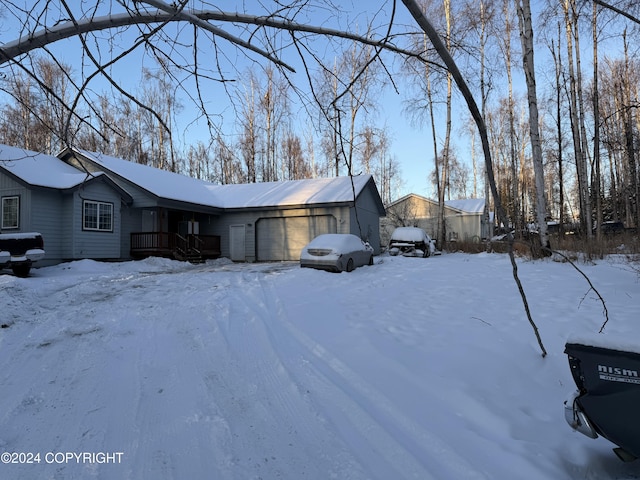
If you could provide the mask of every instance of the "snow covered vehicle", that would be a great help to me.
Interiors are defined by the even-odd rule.
[[[32,264],[44,258],[45,255],[43,239],[41,233],[31,232],[29,233],[20,233],[0,234],[0,268],[10,268],[16,276],[23,277],[28,277]]]
[[[435,252],[435,247],[434,242],[430,237],[423,229],[416,227],[397,227],[392,234],[389,244],[388,250],[390,255],[395,256],[399,254],[406,256],[413,256],[428,257]]]
[[[615,341],[602,335],[595,338],[579,338],[569,339],[565,347],[572,375],[578,389],[565,402],[565,419],[572,428],[591,438],[604,437],[618,446],[613,450],[622,461],[632,461],[640,456],[640,407],[640,346],[631,344],[627,340]]]
[[[340,272],[344,271],[349,272],[353,271],[355,268],[366,265],[370,266],[374,264],[373,258],[374,252],[372,247],[355,235],[351,234],[321,234],[313,239],[311,242],[302,249],[300,257],[300,263],[301,267],[315,268],[325,270]]]

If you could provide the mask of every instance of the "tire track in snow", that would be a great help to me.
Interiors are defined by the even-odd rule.
[[[328,478],[351,479],[356,480],[368,478],[361,467],[346,450],[338,448],[336,438],[324,434],[316,412],[307,398],[309,394],[292,377],[280,354],[274,347],[267,324],[272,313],[264,301],[260,279],[269,273],[252,271],[235,276],[230,292],[238,293],[223,299],[229,309],[220,329],[226,343],[224,374],[222,381],[225,393],[220,406],[229,422],[233,440],[235,478]]]
[[[319,398],[316,407],[327,415],[334,428],[367,469],[371,478],[412,478],[424,480],[446,478],[459,478],[483,480],[489,479],[471,465],[449,445],[416,425],[378,391],[332,354],[297,328],[289,321],[285,306],[280,299],[271,279],[262,276],[260,280],[262,300],[257,304],[270,314],[259,317],[264,321],[275,351],[296,349],[299,357],[306,359],[305,366],[288,364],[294,356],[289,353],[280,359],[291,378],[313,390]],[[376,463],[365,465],[373,458]]]

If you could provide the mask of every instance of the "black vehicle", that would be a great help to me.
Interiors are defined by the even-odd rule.
[[[618,446],[614,451],[622,461],[632,461],[640,457],[640,370],[640,347],[636,351],[593,341],[569,341],[565,347],[572,375],[578,389],[565,403],[565,418],[571,427],[589,437],[594,438],[602,436]]]
[[[0,269],[5,268],[10,268],[16,276],[23,277],[27,277],[33,264],[38,261],[43,259],[45,255],[43,238],[41,234],[36,232],[30,232],[26,233],[20,233],[0,234]]]

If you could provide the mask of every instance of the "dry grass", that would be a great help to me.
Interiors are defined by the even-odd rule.
[[[623,233],[612,235],[606,235],[599,241],[594,238],[590,241],[583,237],[574,235],[554,236],[551,237],[551,243],[552,249],[567,252],[583,254],[589,258],[601,258],[607,255],[615,254],[632,255],[636,255],[640,254],[640,239],[637,233]]]
[[[589,242],[585,237],[574,235],[551,235],[550,240],[552,250],[563,252],[568,258],[590,260],[613,254],[625,255],[630,259],[630,263],[640,264],[640,236],[635,233],[624,233],[604,236],[599,242],[594,238]],[[504,253],[508,252],[508,245],[506,241],[488,242],[449,242],[445,247],[444,251],[472,253],[491,252]],[[514,252],[518,257],[533,258],[532,250],[536,245],[535,241],[516,239],[514,243]]]

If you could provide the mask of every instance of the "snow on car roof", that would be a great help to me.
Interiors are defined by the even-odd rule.
[[[425,236],[425,232],[421,228],[415,227],[397,227],[392,234],[391,239],[394,240],[412,241],[417,242],[423,241]]]
[[[321,234],[313,239],[308,245],[308,247],[315,247],[330,248],[335,250],[339,250],[349,245],[352,245],[356,243],[359,245],[363,242],[358,237],[352,234]]]
[[[27,183],[31,185],[51,188],[66,189],[80,185],[91,176],[95,177],[103,174],[98,172],[91,175],[61,161],[57,157],[6,145],[0,145],[0,167]]]

